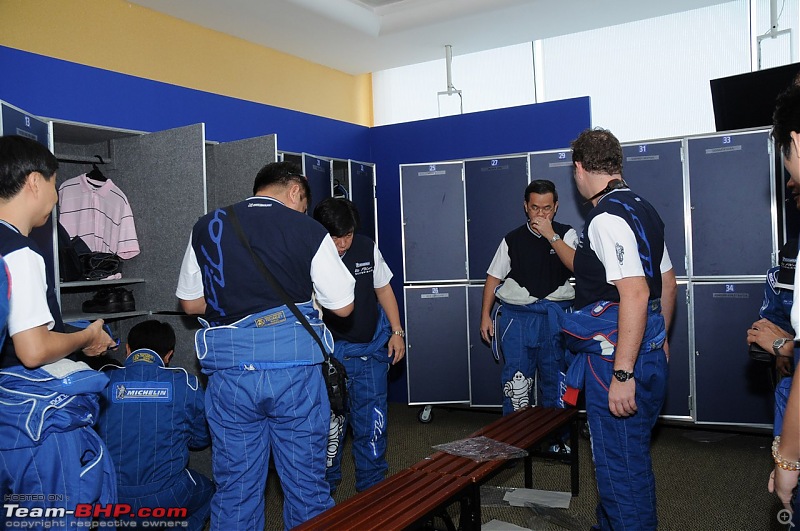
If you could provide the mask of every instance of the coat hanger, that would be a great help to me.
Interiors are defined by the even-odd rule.
[[[97,181],[103,182],[107,181],[107,178],[98,167],[96,162],[91,164],[93,168],[86,176],[90,179]],[[94,156],[99,159],[99,164],[106,164],[102,157],[99,154]]]

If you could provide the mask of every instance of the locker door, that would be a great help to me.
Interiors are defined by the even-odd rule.
[[[763,275],[772,264],[774,222],[772,215],[773,197],[771,188],[772,157],[769,152],[768,131],[750,133],[722,134],[709,137],[688,139],[688,158],[691,206],[691,252],[693,276],[718,276]]]
[[[376,242],[377,233],[375,211],[375,186],[374,188],[375,165],[370,163],[365,163],[349,160],[348,163],[349,171],[351,200],[359,211],[361,226],[357,232],[368,237]]]
[[[469,349],[467,333],[467,313],[466,286],[430,286],[426,287],[404,287],[408,352],[406,356],[408,383],[408,404],[468,403],[470,399],[469,386]]]
[[[302,153],[302,169],[304,174],[308,180],[312,195],[312,199],[309,203],[308,208],[309,215],[311,215],[316,205],[325,199],[333,196],[332,160],[306,153]]]
[[[260,169],[268,163],[277,161],[277,135],[267,135],[263,136],[207,146],[208,198],[208,209],[212,210],[230,205],[243,200],[251,196],[254,181]]]
[[[503,398],[501,381],[502,363],[494,359],[490,346],[483,342],[480,333],[481,310],[483,286],[468,286],[468,321],[470,366],[470,405],[478,407],[501,407]]]
[[[697,422],[725,423],[753,425],[770,425],[773,419],[773,393],[769,372],[769,364],[750,360],[745,335],[747,328],[758,319],[764,291],[764,283],[710,283],[692,285],[692,300],[694,320],[695,353],[693,357],[695,377],[696,417]]]
[[[401,181],[401,215],[403,222],[404,282],[467,281],[466,212],[462,162],[399,166]]]
[[[523,208],[525,188],[528,182],[527,157],[515,157],[473,160],[465,161],[464,170],[466,194],[469,258],[469,280],[485,280],[488,267],[503,237],[510,231],[526,222]]]
[[[683,164],[681,156],[682,141],[676,141],[623,145],[624,163],[623,175],[633,191],[639,194],[654,206],[665,224],[665,241],[677,276],[686,276],[686,256],[684,210],[684,192]]]
[[[571,155],[571,151],[567,149],[558,151],[531,153],[529,157],[530,180],[545,179],[552,181],[555,185],[559,196],[559,207],[555,219],[560,222],[572,226],[580,236],[583,228],[585,216],[591,208],[579,194],[574,182]]]
[[[669,338],[670,357],[669,362],[669,374],[666,400],[661,412],[661,416],[690,417],[691,412],[689,402],[691,393],[690,380],[690,362],[691,358],[689,344],[689,308],[687,304],[687,286],[684,282],[678,285],[675,310]]]

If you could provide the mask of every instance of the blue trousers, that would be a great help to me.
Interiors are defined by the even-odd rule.
[[[280,369],[258,370],[217,370],[210,375],[206,397],[207,418],[212,438],[212,466],[217,488],[211,503],[211,530],[218,531],[263,529],[265,521],[264,493],[271,454],[284,492],[283,520],[286,529],[291,529],[334,505],[325,478],[327,437],[330,419],[330,406],[325,385],[319,365],[300,365]]]
[[[501,376],[501,384],[503,388],[503,415],[507,414],[533,403],[534,377],[537,371],[541,399],[540,404],[547,407],[563,407],[560,388],[560,381],[565,370],[565,350],[558,322],[550,318],[547,313],[534,312],[525,307],[503,304],[495,332],[499,336],[505,361]]]
[[[657,526],[655,483],[650,452],[651,433],[665,400],[668,368],[666,357],[662,348],[639,356],[634,368],[637,411],[633,416],[623,418],[612,416],[608,406],[608,388],[613,377],[613,359],[589,356],[585,385],[587,416],[590,432],[600,503],[597,508],[598,523],[603,530],[655,530]]]
[[[387,395],[387,378],[389,365],[388,361],[380,361],[374,356],[346,358],[342,360],[348,376],[348,390],[349,412],[346,416],[332,417],[328,445],[328,466],[326,477],[333,492],[341,481],[341,469],[342,449],[347,426],[351,427],[353,434],[352,450],[355,463],[356,491],[362,491],[383,480],[388,469],[386,457]],[[382,349],[384,359],[388,359],[385,354],[386,350]]]
[[[146,485],[126,488],[121,486],[118,488],[119,502],[130,505],[134,512],[143,507],[182,508],[187,509],[187,529],[191,531],[201,531],[210,515],[212,496],[214,492],[214,485],[208,478],[194,470],[186,469],[169,486],[162,486]],[[163,522],[163,520],[153,520],[153,523]]]

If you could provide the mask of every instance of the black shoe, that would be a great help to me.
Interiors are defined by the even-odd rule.
[[[90,300],[86,301],[82,304],[82,310],[86,313],[113,313],[135,311],[135,301],[132,292],[121,287],[113,288],[109,287],[100,289]]]

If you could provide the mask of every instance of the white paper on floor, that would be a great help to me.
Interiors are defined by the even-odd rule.
[[[517,506],[524,507],[532,504],[540,506],[563,509],[568,509],[571,501],[571,494],[567,492],[549,491],[532,489],[518,488],[505,494],[503,500],[508,501],[511,506]]]
[[[482,525],[480,530],[485,531],[531,531],[530,528],[521,527],[511,523],[506,522],[499,520],[494,519]]]

